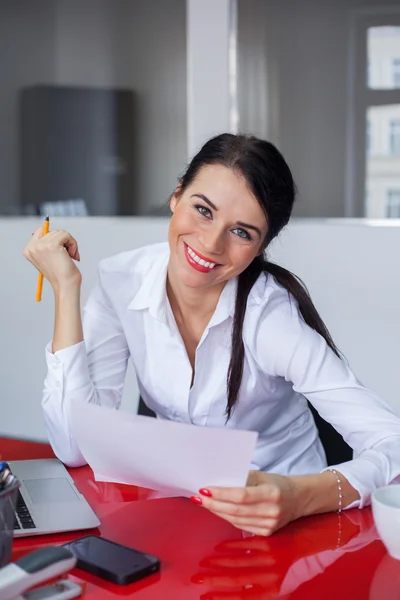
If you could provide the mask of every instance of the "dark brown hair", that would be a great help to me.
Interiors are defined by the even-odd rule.
[[[218,164],[237,170],[245,179],[249,188],[259,203],[267,219],[268,232],[262,248],[265,249],[289,221],[296,195],[296,189],[291,172],[284,158],[273,144],[250,135],[237,135],[225,133],[210,139],[193,158],[181,179],[179,194],[183,193],[195,178],[201,168],[207,165]],[[244,348],[242,332],[248,296],[252,287],[262,272],[269,276],[273,276],[276,280],[297,302],[301,315],[305,322],[322,336],[335,354],[339,357],[339,352],[315,307],[303,282],[288,270],[268,261],[263,253],[256,257],[248,267],[239,275],[232,334],[232,346],[231,357],[227,375],[227,402],[226,413],[229,420],[238,398],[243,374],[244,356]]]

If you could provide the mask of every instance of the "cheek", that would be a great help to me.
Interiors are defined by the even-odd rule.
[[[177,207],[171,218],[169,232],[170,230],[170,237],[188,233],[192,232],[195,229],[199,229],[199,220],[193,212],[189,210],[185,207]]]
[[[245,269],[252,261],[256,257],[257,253],[257,249],[253,246],[241,245],[237,243],[232,245],[230,251],[231,262],[241,270]]]

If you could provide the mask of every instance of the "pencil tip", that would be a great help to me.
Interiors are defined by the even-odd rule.
[[[48,214],[45,218],[46,221],[49,221],[49,217]]]

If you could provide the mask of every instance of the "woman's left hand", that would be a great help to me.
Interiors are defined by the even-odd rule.
[[[268,536],[300,516],[296,511],[296,488],[292,479],[284,476],[256,471],[250,471],[246,488],[211,487],[201,488],[199,496],[192,497],[193,502],[200,504],[199,499],[201,499],[201,504],[215,514],[231,523],[238,528],[257,535]]]

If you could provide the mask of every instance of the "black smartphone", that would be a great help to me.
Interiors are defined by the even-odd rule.
[[[122,584],[128,584],[137,581],[160,570],[160,561],[155,557],[137,550],[135,550],[95,535],[89,535],[62,545],[67,548],[76,556],[77,560],[76,566],[92,574],[97,575],[115,583]]]

